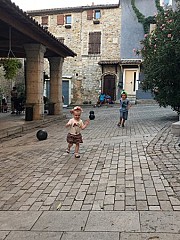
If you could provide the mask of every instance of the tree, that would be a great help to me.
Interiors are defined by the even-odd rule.
[[[137,53],[141,53],[143,58],[143,69],[145,77],[144,81],[142,83],[142,87],[145,91],[150,89],[151,91],[155,93],[155,98],[159,104],[161,106],[165,107],[169,105],[180,114],[180,8],[175,11],[168,9],[163,11],[159,11],[157,15],[155,16],[156,26],[155,30],[151,33],[145,34],[145,38],[141,41],[142,49]]]

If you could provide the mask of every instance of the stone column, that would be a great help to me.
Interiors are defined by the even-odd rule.
[[[54,113],[55,115],[59,115],[62,114],[63,105],[62,100],[62,67],[64,59],[65,58],[59,57],[49,57],[48,60],[49,60],[50,68],[50,102],[53,103],[54,103]]]
[[[32,105],[33,107],[33,120],[39,120],[43,118],[44,110],[43,93],[44,81],[43,77],[44,63],[44,54],[46,50],[46,49],[43,45],[39,44],[25,44],[24,46],[26,54],[26,104],[28,105]]]

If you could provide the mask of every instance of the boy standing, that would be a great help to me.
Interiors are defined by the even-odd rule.
[[[118,124],[117,124],[120,128],[121,124],[123,128],[126,120],[127,120],[128,116],[128,111],[131,106],[131,105],[128,98],[127,97],[127,93],[124,91],[121,92],[120,107],[120,120]]]

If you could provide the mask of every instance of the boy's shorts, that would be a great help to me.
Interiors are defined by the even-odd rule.
[[[124,111],[120,110],[120,118],[124,119],[125,120],[129,119],[128,118],[128,111]]]

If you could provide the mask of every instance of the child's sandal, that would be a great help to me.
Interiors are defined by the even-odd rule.
[[[68,149],[66,149],[66,153],[70,153],[70,150]]]
[[[79,154],[75,154],[75,158],[80,158],[80,155]]]

